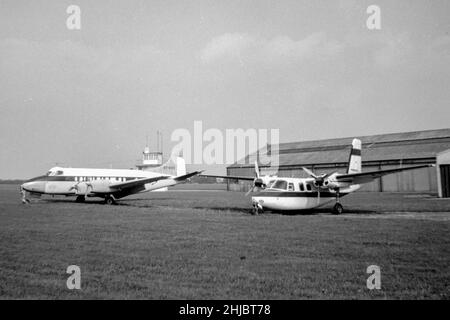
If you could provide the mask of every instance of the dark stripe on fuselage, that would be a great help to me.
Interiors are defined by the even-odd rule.
[[[268,191],[263,191],[255,194],[252,196],[257,197],[305,197],[309,198],[310,197],[314,197],[314,198],[318,197],[318,192],[309,192],[287,191],[272,191],[266,190]],[[320,194],[321,197],[328,197],[335,198],[337,193],[333,192],[325,191],[321,191]],[[340,198],[341,197],[346,195],[349,193],[339,193]]]

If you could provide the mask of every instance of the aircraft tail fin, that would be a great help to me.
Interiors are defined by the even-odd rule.
[[[352,143],[352,147],[349,158],[348,167],[347,173],[349,174],[362,172],[361,150],[361,140],[357,139],[353,139]]]
[[[161,166],[149,169],[149,171],[175,176],[182,176],[186,174],[186,167],[185,160],[181,157],[176,156],[178,157],[171,157],[167,162],[162,165]]]
[[[186,175],[186,166],[184,158],[180,157],[177,157],[176,160],[176,176],[182,176]]]

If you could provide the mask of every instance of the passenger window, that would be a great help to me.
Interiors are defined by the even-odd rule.
[[[304,190],[304,185],[301,181],[299,184],[299,189],[300,191],[304,191],[305,189]]]
[[[307,183],[306,186],[307,191],[312,191],[312,189],[311,184]]]
[[[289,183],[288,186],[288,191],[294,191],[294,184],[293,183]]]

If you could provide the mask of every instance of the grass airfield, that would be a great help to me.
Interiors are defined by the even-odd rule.
[[[23,206],[20,201],[19,187],[14,185],[0,185],[0,298],[5,299],[315,299],[450,299],[450,200],[440,200],[433,197],[402,194],[355,193],[341,199],[347,213],[337,216],[331,215],[329,208],[291,214],[267,213],[256,216],[251,215],[250,200],[241,193],[212,190],[201,191],[185,190],[196,186],[185,185],[181,190],[141,194],[122,199],[117,206],[104,206],[100,200],[89,200],[83,204],[75,203],[73,198],[57,198],[45,197]],[[81,269],[81,290],[68,290],[66,268],[70,265],[78,265]],[[381,290],[368,290],[366,267],[377,264],[381,269]]]

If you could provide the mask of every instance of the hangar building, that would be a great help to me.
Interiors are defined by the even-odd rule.
[[[441,196],[450,197],[450,128],[444,129],[377,135],[358,137],[362,142],[362,161],[363,171],[379,170],[425,164],[437,164],[437,166],[388,175],[362,186],[361,191],[386,192],[410,192],[437,193]],[[334,171],[346,172],[349,154],[353,137],[345,138],[285,143],[279,144],[279,167],[275,173],[270,168],[260,165],[261,174],[274,174],[287,177],[307,177],[300,167],[307,167],[317,173],[326,173]],[[227,175],[240,176],[254,176],[254,161],[261,156],[263,151],[261,150],[227,167]],[[245,191],[250,188],[251,182],[246,181],[228,180],[228,190]],[[264,152],[271,152],[271,146],[268,145]]]

